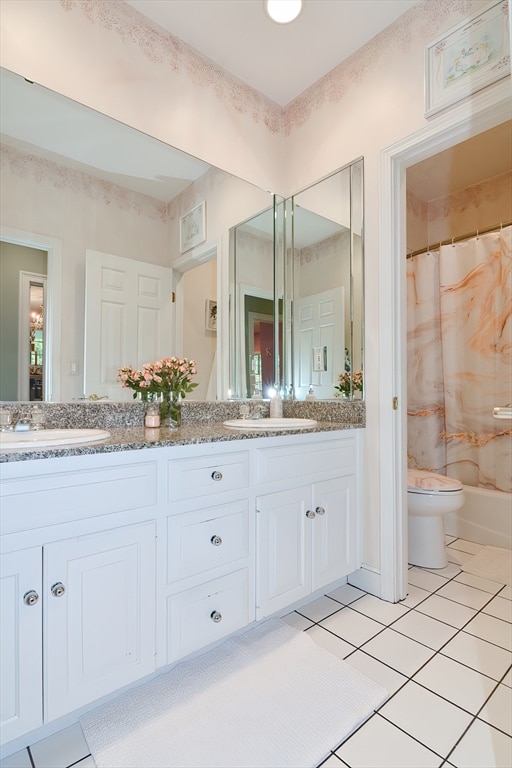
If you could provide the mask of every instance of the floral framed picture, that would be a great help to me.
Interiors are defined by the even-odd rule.
[[[206,240],[206,211],[205,200],[193,208],[180,218],[180,253],[183,253],[200,244]]]
[[[429,117],[499,80],[510,75],[510,51],[509,8],[507,0],[496,1],[434,40],[426,47],[425,74],[425,116]]]
[[[206,330],[211,331],[217,331],[217,300],[207,299],[205,303],[205,324]]]

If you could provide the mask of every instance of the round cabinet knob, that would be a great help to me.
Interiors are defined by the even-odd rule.
[[[211,537],[211,541],[212,545],[216,546],[220,546],[222,543],[222,538],[216,535],[215,535]]]
[[[30,590],[25,593],[23,597],[23,601],[27,606],[31,606],[37,603],[39,599],[39,597],[38,593],[34,590]]]
[[[320,516],[325,514],[325,508],[318,506],[315,511],[317,515],[319,515]]]
[[[222,615],[221,613],[217,611],[213,611],[210,615],[211,620],[215,623],[219,623],[222,619]]]
[[[211,476],[214,481],[218,481],[222,480],[222,473],[219,471],[214,471]]]
[[[306,513],[306,517],[307,517],[311,519],[315,518],[316,514],[315,512],[311,510],[307,510]]]
[[[51,588],[51,592],[54,597],[60,597],[65,593],[65,589],[64,585],[60,582],[56,582]]]

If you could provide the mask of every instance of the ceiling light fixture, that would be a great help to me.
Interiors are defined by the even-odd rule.
[[[302,0],[265,0],[265,8],[266,12],[271,19],[276,22],[282,24],[288,23],[297,18],[302,8]]]

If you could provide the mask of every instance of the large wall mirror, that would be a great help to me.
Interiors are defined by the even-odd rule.
[[[308,397],[322,400],[337,397],[352,399],[362,398],[364,389],[363,366],[363,160],[359,159],[286,200],[276,197],[272,207],[233,228],[230,276],[231,314],[231,390],[235,397],[269,397],[269,389],[277,386],[285,397],[302,400]]]
[[[227,269],[230,228],[271,206],[272,195],[251,184],[11,72],[1,68],[0,275],[1,279],[0,334],[0,400],[44,399],[68,401],[93,394],[113,400],[131,399],[131,393],[116,382],[118,366],[129,364],[136,366],[173,353],[198,360],[198,386],[192,395],[196,399],[224,398],[228,389],[228,364]],[[119,289],[126,273],[143,275],[134,281],[142,288],[133,304],[122,302]],[[187,215],[200,205],[203,227],[199,237],[186,238]],[[165,290],[160,328],[151,293]],[[31,298],[20,289],[21,274],[40,291]],[[204,313],[213,302],[219,310],[215,329]],[[163,270],[162,290],[158,287],[153,271]]]

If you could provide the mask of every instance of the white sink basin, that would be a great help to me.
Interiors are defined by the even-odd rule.
[[[100,441],[110,437],[110,432],[100,429],[46,429],[41,430],[14,432],[0,432],[0,449],[9,449],[13,450],[25,448],[34,448],[59,446]]]
[[[273,418],[241,419],[225,420],[222,425],[231,429],[235,429],[243,431],[253,430],[266,431],[275,431],[305,429],[310,429],[316,426],[316,420],[304,418]]]

